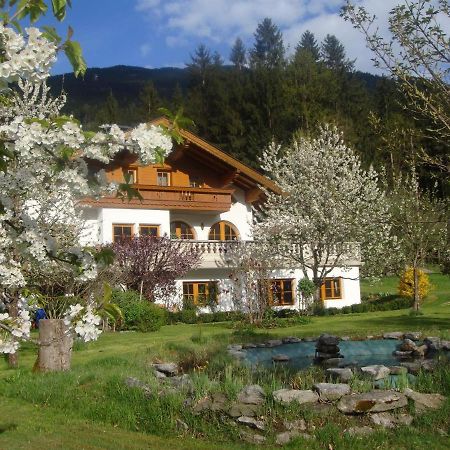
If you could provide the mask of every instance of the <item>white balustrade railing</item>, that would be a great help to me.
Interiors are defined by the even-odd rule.
[[[232,240],[228,241],[208,240],[183,240],[183,243],[191,247],[193,251],[197,251],[205,255],[213,255],[222,256],[236,248],[236,246],[245,245],[252,245],[254,241],[248,240]],[[360,260],[360,247],[358,243],[352,242],[347,242],[333,246],[331,250],[328,254],[329,257],[333,257],[340,256],[344,259]],[[278,254],[281,256],[286,256],[300,254],[302,250],[302,245],[293,243],[295,244],[280,246]],[[303,247],[304,258],[309,258],[313,256],[309,248]],[[322,255],[324,258],[326,255]]]

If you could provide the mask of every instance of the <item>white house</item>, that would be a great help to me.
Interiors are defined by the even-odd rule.
[[[181,307],[184,296],[200,306],[212,285],[217,286],[217,310],[231,310],[233,306],[229,287],[231,266],[226,257],[228,247],[243,241],[251,241],[252,204],[262,200],[262,187],[276,191],[280,191],[269,179],[188,131],[180,130],[185,142],[175,148],[163,165],[140,166],[133,155],[124,153],[105,168],[108,178],[113,181],[124,181],[124,172],[130,174],[135,188],[140,192],[143,200],[134,199],[129,202],[113,197],[105,197],[98,200],[89,200],[84,212],[89,231],[89,241],[93,243],[108,243],[138,235],[148,234],[186,240],[187,245],[200,246],[203,251],[202,260],[199,267],[176,282],[180,294],[175,300]],[[360,302],[359,272],[360,260],[355,245],[345,268],[334,268],[322,287],[322,299],[325,307],[342,307]],[[271,282],[273,307],[299,309],[299,302],[296,293],[298,281],[304,276],[298,267],[275,270]],[[158,119],[155,124],[169,124],[165,119]]]

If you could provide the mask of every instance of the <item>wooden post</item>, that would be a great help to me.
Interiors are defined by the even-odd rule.
[[[37,364],[35,366],[37,370],[42,372],[59,371],[66,371],[70,369],[73,340],[71,335],[67,333],[67,327],[64,323],[63,319],[43,319],[39,321],[39,351]]]

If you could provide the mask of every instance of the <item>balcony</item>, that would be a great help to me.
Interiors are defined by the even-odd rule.
[[[85,202],[91,205],[112,208],[154,209],[186,210],[195,211],[203,211],[226,212],[231,208],[231,198],[233,190],[228,189],[200,188],[169,186],[139,185],[132,186],[139,192],[143,199],[141,200],[135,199],[128,201],[113,197],[104,197],[98,200],[89,199]]]
[[[233,267],[234,263],[232,255],[234,249],[238,246],[248,245],[253,245],[253,241],[220,241],[210,240],[206,241],[194,240],[183,240],[183,243],[188,246],[194,251],[199,251],[202,255],[200,268],[229,268]],[[359,243],[353,243],[349,242],[335,246],[331,252],[331,262],[334,257],[339,256],[339,266],[349,265],[361,265],[360,248]],[[287,248],[279,248],[279,255],[292,256],[292,259],[281,259],[274,266],[278,268],[294,268],[296,264],[292,262],[296,256],[300,254],[300,244],[292,244]],[[306,259],[312,258],[305,250],[304,255]]]

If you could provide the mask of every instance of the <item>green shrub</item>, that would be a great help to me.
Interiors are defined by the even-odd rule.
[[[125,330],[133,330],[143,332],[158,331],[161,327],[163,325],[167,323],[166,312],[163,308],[152,303],[147,300],[140,300],[140,296],[139,293],[131,290],[123,292],[115,289],[111,300],[121,308],[124,318],[122,325],[121,323],[120,329]]]

